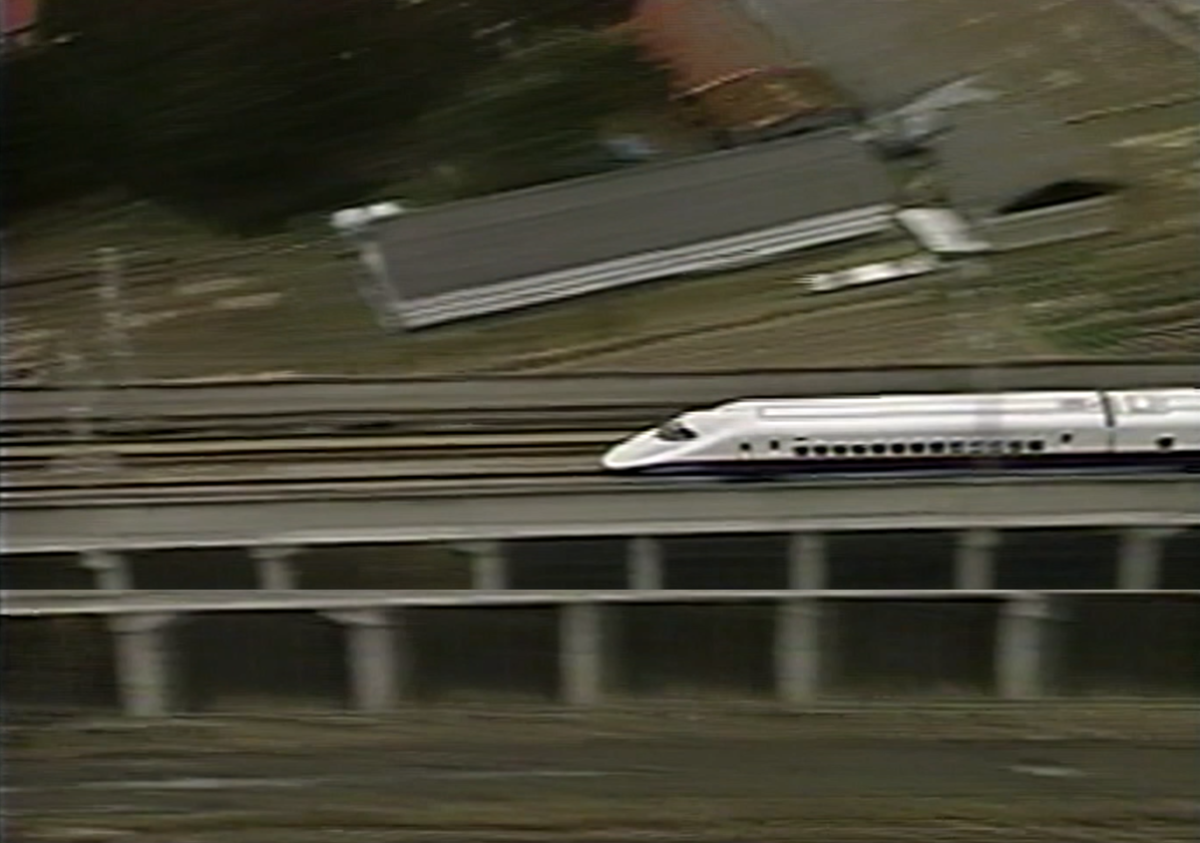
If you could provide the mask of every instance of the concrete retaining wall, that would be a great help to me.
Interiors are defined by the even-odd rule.
[[[675,589],[780,589],[793,588],[876,589],[947,589],[957,587],[1017,589],[1200,589],[1200,529],[1108,528],[1041,528],[988,530],[907,530],[756,533],[526,539],[494,542],[322,545],[299,548],[210,548],[74,554],[6,555],[0,563],[0,576],[5,588],[13,591],[57,589],[218,590],[259,588],[316,590],[579,589],[662,588]]]
[[[105,620],[71,615],[7,618],[2,645],[6,712],[14,713],[116,712],[152,717],[174,713],[288,709],[385,711],[411,702],[537,700],[585,707],[635,698],[771,698],[796,705],[828,698],[920,697],[1030,699],[1057,696],[1190,696],[1200,692],[1200,592],[1099,594],[1018,592],[833,594],[794,592],[741,596],[727,591],[703,598],[695,592],[654,595],[640,600],[544,595],[526,605],[493,605],[464,596],[462,605],[371,606],[368,596],[354,609],[263,608],[247,602],[238,610],[139,611],[119,608]]]

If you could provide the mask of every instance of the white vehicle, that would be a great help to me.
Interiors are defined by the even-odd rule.
[[[1001,470],[1113,468],[1200,469],[1200,388],[1173,388],[1113,391],[1054,391],[966,394],[884,395],[842,398],[741,400],[706,409],[686,412],[655,429],[641,432],[611,448],[602,458],[603,468],[612,472],[745,475],[962,470],[986,466]]]

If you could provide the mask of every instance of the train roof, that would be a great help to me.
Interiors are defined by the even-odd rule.
[[[1026,414],[1071,416],[1103,413],[1103,401],[1100,392],[1081,390],[1077,391],[885,395],[800,399],[745,399],[718,406],[716,411],[752,413],[763,419],[782,419],[911,415],[929,416],[977,414],[1021,415]]]
[[[1114,412],[1166,414],[1177,412],[1200,412],[1200,388],[1171,388],[1167,389],[1123,390],[1110,390],[1106,392],[1111,401]]]

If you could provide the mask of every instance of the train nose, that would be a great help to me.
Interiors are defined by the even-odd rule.
[[[639,434],[612,447],[602,456],[601,463],[604,469],[611,471],[626,471],[640,468],[652,463],[655,457],[659,455],[663,449],[660,445],[656,445],[651,434]]]

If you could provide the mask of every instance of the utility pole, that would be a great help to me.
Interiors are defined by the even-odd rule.
[[[969,371],[969,391],[976,394],[995,392],[998,387],[995,359],[998,349],[995,303],[989,294],[991,274],[985,255],[991,248],[990,244],[978,235],[967,220],[947,209],[913,208],[900,211],[897,218],[924,247],[949,263],[951,271],[942,276],[949,286],[944,298],[950,310],[958,346],[967,352]],[[1000,431],[990,429],[993,425],[988,413],[983,412],[980,416],[974,441],[980,441],[983,452],[975,455],[977,465],[982,467],[994,462],[988,459],[989,445]]]
[[[65,426],[68,438],[68,446],[65,453],[51,463],[51,469],[77,474],[83,477],[94,476],[99,472],[115,467],[114,456],[99,449],[96,435],[95,414],[98,391],[93,369],[73,341],[68,341],[58,354],[64,388],[73,398],[66,410]]]
[[[978,392],[994,392],[997,388],[997,372],[994,365],[999,345],[995,321],[994,302],[990,294],[991,271],[985,258],[972,254],[959,254],[952,257],[955,285],[952,290],[951,298],[957,330],[965,346],[970,367],[972,390]]]
[[[969,366],[970,392],[979,395],[999,392],[997,359],[998,345],[995,309],[997,304],[990,295],[991,272],[985,258],[973,253],[961,253],[953,258],[955,285],[951,298],[952,303],[956,304],[954,316],[966,348]],[[992,452],[992,443],[998,441],[1003,449],[1005,440],[994,416],[982,405],[976,434],[982,445],[982,453],[976,455],[976,467],[985,470],[998,468],[1002,454]]]
[[[120,385],[132,382],[134,375],[134,359],[124,292],[124,266],[120,251],[112,247],[103,247],[97,252],[100,281],[98,291],[104,326],[104,335],[111,375],[110,382]]]

